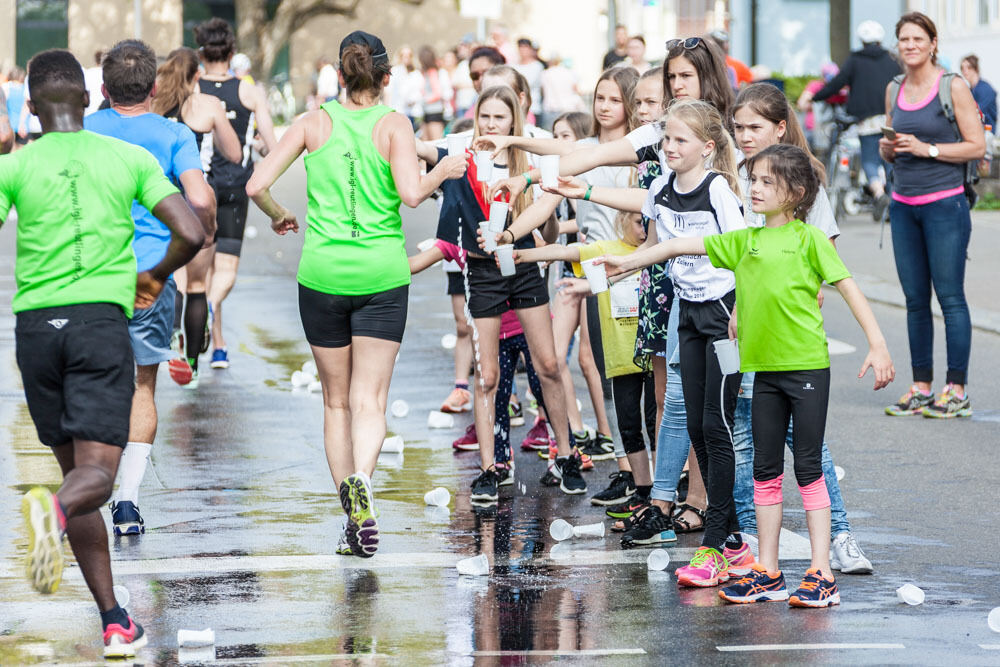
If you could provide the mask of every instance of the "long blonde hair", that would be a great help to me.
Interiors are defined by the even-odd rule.
[[[523,136],[524,128],[524,122],[517,95],[510,86],[495,86],[482,91],[475,107],[473,142],[481,136],[479,124],[479,114],[482,104],[489,99],[498,99],[507,106],[513,117],[513,123],[511,131],[511,136]],[[507,168],[510,175],[522,174],[531,167],[526,152],[510,146],[507,150]],[[517,218],[533,201],[532,188],[528,187],[513,203],[513,217]],[[482,183],[484,197],[488,186]]]
[[[163,116],[174,109],[179,109],[193,93],[191,86],[198,71],[199,61],[197,54],[194,50],[186,47],[182,47],[170,52],[167,59],[159,68],[157,72],[157,93],[152,102],[152,111]]]
[[[703,142],[713,141],[715,146],[710,157],[710,170],[721,174],[726,180],[733,192],[742,198],[741,189],[736,160],[736,150],[734,142],[725,125],[719,111],[711,104],[705,101],[685,98],[673,100],[668,106],[665,120],[677,119],[685,124]]]

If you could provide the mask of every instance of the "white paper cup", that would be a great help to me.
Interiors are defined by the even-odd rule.
[[[506,244],[497,246],[495,252],[499,262],[500,272],[502,276],[513,276],[516,272],[516,267],[513,256],[513,252],[514,248],[513,244]]]
[[[609,286],[606,273],[606,268],[604,264],[595,264],[595,259],[592,259],[581,262],[582,267],[589,284],[592,294],[598,294],[608,290]]]
[[[560,157],[557,155],[545,155],[539,157],[539,166],[541,173],[542,183],[545,187],[554,188],[559,186],[558,178],[560,173],[560,165],[559,167]]]
[[[446,137],[448,157],[465,155],[466,141],[466,137],[462,135],[451,134]]]
[[[845,470],[839,466],[835,466],[835,475],[838,482],[844,478],[845,474]]]
[[[446,429],[454,427],[454,417],[450,414],[437,411],[430,411],[428,417],[428,427],[431,428]]]
[[[989,628],[994,632],[1000,633],[1000,607],[995,608],[988,614],[987,621]]]
[[[246,225],[244,234],[247,239],[255,239],[258,235],[258,231],[256,227],[251,225]]]
[[[490,205],[488,221],[491,223],[491,228],[499,232],[505,228],[509,210],[509,206],[507,202],[499,201],[493,201]]]
[[[596,537],[600,538],[605,536],[605,524],[600,522],[596,523],[579,526],[574,526],[572,529],[574,537]]]
[[[435,239],[429,239],[424,240],[417,244],[418,251],[424,252],[435,246],[436,242]]]
[[[490,181],[492,177],[493,167],[492,151],[476,151],[475,156],[475,164],[479,182],[486,182]]]
[[[498,232],[494,231],[491,221],[483,221],[479,224],[484,243],[484,252],[491,253],[495,251],[497,247],[496,240],[496,235]]]
[[[312,360],[308,360],[303,363],[301,370],[308,375],[313,376],[317,376],[317,367],[315,361]]]
[[[907,583],[895,590],[900,601],[912,606],[920,605],[924,602],[925,596],[925,592],[915,585]]]
[[[398,399],[392,402],[390,409],[392,416],[398,418],[403,418],[407,416],[409,409],[408,403],[404,400]]]
[[[311,393],[322,393],[322,385],[320,381],[313,381],[308,384],[308,391]]]
[[[185,647],[212,646],[215,642],[215,634],[212,629],[194,630],[179,629],[177,633],[177,638],[178,646]]]
[[[447,506],[450,500],[450,494],[449,490],[443,487],[438,487],[428,492],[424,496],[425,505],[440,507]]]
[[[737,340],[732,340],[727,339],[723,340],[715,341],[713,343],[722,374],[725,375],[735,374],[739,372],[740,366],[739,350]]]
[[[669,554],[666,549],[659,548],[651,551],[647,558],[647,566],[649,570],[660,571],[665,570],[669,564],[670,560]]]
[[[130,594],[127,588],[121,585],[113,585],[113,594],[118,605],[123,608],[127,607],[130,600]]]
[[[489,563],[486,554],[481,554],[471,558],[459,560],[456,565],[456,569],[460,575],[473,576],[486,576],[489,572]]]
[[[191,648],[179,647],[177,653],[177,662],[182,665],[193,664],[198,665],[216,661],[216,649],[213,644],[212,646],[207,646]]]
[[[300,387],[307,386],[314,381],[314,376],[306,373],[300,370],[297,370],[292,373],[290,381],[293,387]]]
[[[571,538],[574,534],[574,530],[573,526],[563,519],[555,519],[550,525],[550,529],[549,531],[552,538],[558,541],[562,541]]]
[[[399,453],[403,452],[405,443],[402,437],[398,435],[394,435],[384,439],[383,444],[381,449],[381,453]]]
[[[457,343],[457,338],[455,334],[451,333],[447,333],[442,336],[441,340],[441,344],[444,349],[450,350],[455,348]]]

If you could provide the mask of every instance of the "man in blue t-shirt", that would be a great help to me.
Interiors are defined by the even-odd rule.
[[[214,236],[216,204],[214,194],[204,177],[194,134],[190,129],[151,112],[152,97],[155,93],[156,65],[155,53],[144,43],[137,40],[125,40],[115,45],[103,59],[104,92],[112,107],[87,116],[84,121],[85,129],[142,146],[157,159],[167,177],[183,190],[186,200],[202,222],[208,244]],[[157,427],[157,414],[154,400],[155,382],[159,364],[172,359],[170,347],[176,286],[170,278],[152,307],[135,311],[129,329],[137,369],[129,441],[121,460],[119,487],[111,505],[115,535],[142,534],[145,526],[137,507],[138,493]],[[135,222],[134,248],[139,273],[161,262],[170,241],[170,233],[166,226],[138,202],[133,202],[132,215]]]

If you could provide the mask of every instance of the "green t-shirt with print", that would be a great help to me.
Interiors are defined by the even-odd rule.
[[[624,280],[614,285],[608,290],[597,295],[606,378],[643,372],[634,362],[634,350],[638,324],[638,276],[628,280]],[[636,248],[619,240],[611,240],[596,242],[579,246],[581,261],[607,255],[627,255],[635,252]],[[635,307],[635,315],[624,315],[625,305],[634,301]],[[584,276],[581,264],[573,263],[574,274],[580,277]]]
[[[0,225],[12,207],[17,209],[17,251],[15,273],[17,291],[13,300],[13,312],[60,306],[102,302],[120,305],[130,318],[134,307],[136,280],[136,260],[132,247],[134,224],[131,212],[134,199],[150,210],[178,189],[168,180],[154,157],[143,148],[87,131],[70,132],[50,132],[12,155],[0,156]]]
[[[798,219],[779,227],[748,228],[704,237],[707,254],[714,266],[734,271],[736,279],[736,298],[741,372],[805,370],[828,368],[830,364],[827,342],[817,296],[822,282],[835,283],[851,276],[836,250],[821,230]]]

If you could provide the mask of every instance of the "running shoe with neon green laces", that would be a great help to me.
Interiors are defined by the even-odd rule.
[[[948,419],[959,417],[968,417],[972,415],[971,405],[967,392],[959,395],[953,383],[948,383],[937,400],[933,404],[923,408],[922,413],[925,418]]]
[[[695,587],[712,587],[728,581],[729,564],[723,556],[717,549],[709,547],[700,547],[696,551],[689,564],[680,568],[676,572],[678,584],[682,586]]]
[[[906,394],[903,395],[898,402],[885,408],[885,414],[892,416],[909,416],[921,414],[924,408],[933,405],[935,401],[933,393],[925,393],[915,385],[912,385]]]
[[[55,592],[60,585],[64,564],[62,540],[65,529],[65,521],[56,496],[46,488],[38,486],[29,490],[22,498],[22,513],[26,524],[29,541],[26,561],[28,577],[33,587],[40,592],[46,594]]]

